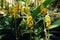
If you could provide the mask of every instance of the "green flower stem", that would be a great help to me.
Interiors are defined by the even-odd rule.
[[[48,40],[49,40],[50,36],[49,35],[49,28],[48,30]]]
[[[45,30],[46,29],[45,24],[45,20],[43,18],[44,29]],[[48,39],[47,38],[46,32],[45,35],[44,40]]]
[[[30,40],[31,40],[31,36],[32,38],[31,33],[31,28],[30,31]]]
[[[47,30],[45,34],[46,38],[44,39],[49,40],[50,36],[49,35],[49,28],[47,33]]]
[[[49,38],[49,30],[48,28],[48,33],[45,29],[47,29],[45,26],[45,20],[43,18],[43,21],[45,33],[45,40],[49,40],[50,36]]]
[[[16,38],[16,40],[18,40],[18,31],[16,27],[16,18],[14,18],[14,21],[15,25],[14,23],[15,28]]]

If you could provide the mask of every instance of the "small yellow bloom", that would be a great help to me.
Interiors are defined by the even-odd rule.
[[[20,9],[19,8],[19,4],[16,4],[16,10]]]
[[[13,10],[13,13],[16,13],[18,10],[17,11],[15,7]]]
[[[42,6],[40,6],[41,12],[41,13],[46,14],[47,14],[46,9]]]
[[[26,4],[25,11],[27,14],[29,12],[29,8],[28,4]]]
[[[33,21],[31,20],[28,25],[30,27],[34,26],[33,25]]]
[[[47,15],[45,16],[46,26],[49,26],[51,23],[51,19],[49,15]]]
[[[32,20],[32,16],[27,16],[27,21],[31,21]]]
[[[26,8],[22,7],[21,10],[21,12],[24,12],[24,9]]]
[[[27,16],[27,24],[30,29],[32,27],[34,23],[32,19],[32,16]]]
[[[12,13],[15,19],[18,15],[18,12],[17,14],[18,10],[17,11],[15,7],[13,10],[13,13]]]
[[[21,15],[23,16],[24,15],[24,11],[26,10],[24,10],[25,8],[26,7],[22,7],[21,10]]]

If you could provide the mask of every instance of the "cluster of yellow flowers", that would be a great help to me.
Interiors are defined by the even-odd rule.
[[[47,9],[43,7],[45,6],[41,5],[40,8],[41,9],[41,13],[45,14],[46,16],[45,15],[46,26],[48,27],[51,23],[51,19],[46,10]]]
[[[29,7],[27,3],[26,2],[26,6],[25,7],[21,7],[21,15],[24,15],[24,12],[29,13]]]
[[[45,7],[41,5],[40,7],[41,11],[41,13],[46,14],[47,14],[46,9],[47,8],[43,8]]]
[[[10,15],[13,16],[15,17],[13,18],[16,18],[18,14],[17,11],[18,13],[19,5],[17,3],[14,8],[10,8],[10,13],[11,11]]]
[[[45,17],[46,25],[47,27],[50,26],[51,22],[51,19],[49,15],[47,14]]]
[[[17,12],[19,8],[19,4],[16,4],[14,10],[13,8],[13,13],[17,13]]]
[[[33,24],[34,25],[33,21],[32,16],[27,16],[27,24],[29,28],[32,28]]]

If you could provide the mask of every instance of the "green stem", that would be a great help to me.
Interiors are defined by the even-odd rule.
[[[49,40],[50,36],[49,35],[49,28],[48,31],[46,35],[46,40]]]
[[[16,26],[16,18],[14,18],[15,26],[15,30],[16,36],[16,40],[18,40],[18,32]]]
[[[36,3],[37,5],[36,1],[38,0],[35,0],[34,6],[36,9]]]
[[[45,30],[46,31],[45,34],[45,40],[49,40],[49,30],[48,28],[48,32]],[[43,18],[44,29],[45,29],[47,28],[45,26],[45,22]]]
[[[31,40],[31,28],[30,30],[30,40]]]
[[[45,29],[45,22],[43,18],[44,29],[45,31],[46,27]],[[48,39],[47,38],[46,32],[45,35],[44,40]]]
[[[49,40],[50,36],[49,35],[49,28],[48,30],[48,40]]]

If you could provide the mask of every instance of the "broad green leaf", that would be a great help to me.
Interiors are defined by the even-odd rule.
[[[40,6],[39,6],[33,11],[32,16],[34,19],[35,17],[40,11]]]
[[[60,26],[60,20],[58,20],[52,24],[49,28],[50,29],[52,29]]]
[[[50,4],[50,3],[54,1],[55,0],[46,0],[43,4],[44,8],[45,7]]]
[[[33,18],[35,19],[35,18],[40,11],[40,4],[33,12],[32,15]],[[42,4],[41,5],[43,5],[44,7],[48,7],[46,6],[52,2],[54,1],[52,0],[47,0]]]

